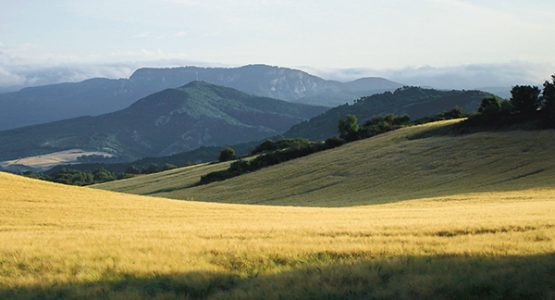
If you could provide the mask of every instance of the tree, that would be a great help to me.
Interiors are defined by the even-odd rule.
[[[489,97],[483,98],[480,106],[478,110],[480,114],[489,115],[494,114],[499,112],[501,108],[501,101],[496,97],[493,96]]]
[[[352,115],[348,115],[346,118],[339,121],[338,127],[341,138],[348,140],[352,140],[356,135],[359,129],[358,121],[356,116]]]
[[[93,172],[94,180],[94,182],[105,182],[115,180],[116,178],[115,174],[104,168],[99,168]]]
[[[256,146],[254,150],[250,151],[252,155],[264,152],[269,151],[275,150],[275,143],[270,139],[266,139],[264,142]]]
[[[542,97],[542,110],[544,118],[548,126],[555,126],[555,75],[552,75],[552,82],[546,81],[543,86],[544,86]]]
[[[533,115],[538,109],[540,105],[540,91],[538,87],[532,86],[520,86],[516,85],[511,91],[512,96],[510,101],[516,111],[522,115],[527,116]]]
[[[225,147],[220,153],[219,157],[219,161],[222,162],[226,161],[233,160],[236,158],[235,150],[229,147]]]
[[[465,114],[463,108],[462,108],[458,106],[455,107],[449,111],[443,113],[444,118],[448,119],[452,119],[465,117]]]

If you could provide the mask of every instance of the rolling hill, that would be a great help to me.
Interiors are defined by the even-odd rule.
[[[281,99],[289,101],[317,105],[335,106],[359,97],[398,88],[401,84],[379,78],[364,78],[351,82],[344,83],[336,81],[326,80],[299,70],[261,65],[250,65],[236,68],[208,68],[192,67],[170,68],[145,68],[136,70],[128,79],[114,79],[96,78],[75,83],[65,83],[26,88],[16,92],[0,94],[0,130],[4,130],[83,116],[94,116],[116,111],[125,108],[141,98],[164,89],[179,87],[190,82],[199,80],[236,89],[254,95]]]
[[[372,204],[428,197],[443,197],[447,201],[453,195],[477,192],[517,191],[531,189],[552,189],[555,176],[555,158],[552,154],[555,149],[555,130],[485,132],[456,136],[434,136],[422,138],[413,138],[428,131],[449,125],[457,120],[439,122],[405,128],[314,154],[223,181],[195,187],[203,172],[200,166],[193,169],[194,173],[187,168],[101,184],[98,188],[129,193],[145,194],[178,199],[198,199],[223,202],[307,206],[346,206]],[[210,165],[211,171],[219,165]]]
[[[366,97],[361,98],[351,105],[347,104],[333,108],[320,115],[300,124],[294,126],[283,135],[287,137],[301,137],[316,140],[322,140],[337,134],[337,125],[339,120],[349,115],[355,115],[359,120],[362,123],[375,117],[387,114],[409,115],[412,118],[419,118],[441,113],[452,109],[456,107],[461,107],[466,113],[475,112],[479,106],[483,98],[492,95],[481,91],[445,91],[415,87],[404,87],[392,92],[387,92]]]
[[[470,184],[464,194],[418,199],[394,203],[342,208],[258,206],[180,201],[110,192],[43,182],[0,172],[0,299],[287,299],[300,298],[309,299],[336,298],[365,299],[374,298],[397,299],[431,298],[436,299],[548,299],[554,292],[555,189],[529,183],[527,190],[477,193]],[[345,201],[359,198],[360,190],[344,190],[342,197]],[[273,183],[273,190],[289,188],[287,177]],[[313,205],[327,206],[331,203],[325,199],[311,199]],[[248,195],[247,186],[235,186]],[[395,182],[402,187],[405,176]],[[350,145],[351,151],[362,145]],[[421,184],[431,179],[423,176]]]
[[[82,149],[86,151],[100,151],[128,159],[150,156],[169,155],[203,146],[241,143],[281,134],[294,124],[323,112],[326,108],[292,103],[274,99],[248,95],[233,89],[196,81],[175,89],[167,89],[141,99],[126,109],[95,117],[83,117],[0,132],[0,160],[8,160],[71,149]]]

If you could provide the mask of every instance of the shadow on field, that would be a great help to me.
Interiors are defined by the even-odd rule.
[[[0,299],[204,299],[431,299],[552,299],[555,295],[555,253],[547,255],[525,256],[487,257],[443,256],[437,257],[398,257],[361,262],[337,264],[325,266],[308,266],[272,275],[261,275],[257,273],[239,276],[240,270],[231,269],[226,273],[201,272],[181,274],[168,274],[140,277],[129,274],[120,274],[108,279],[92,282],[78,282],[29,287],[5,288],[0,289]]]

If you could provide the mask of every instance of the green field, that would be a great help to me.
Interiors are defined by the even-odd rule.
[[[238,177],[202,186],[193,186],[202,175],[217,169],[223,169],[225,165],[203,165],[102,184],[95,187],[109,190],[179,199],[193,199],[223,202],[305,206],[345,206],[371,204],[431,197],[446,197],[463,193],[513,191],[553,187],[555,178],[555,130],[486,132],[457,136],[439,136],[416,139],[412,137],[458,121],[445,121],[406,128],[352,143]]]

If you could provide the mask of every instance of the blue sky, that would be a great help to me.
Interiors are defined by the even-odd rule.
[[[353,68],[378,70],[412,68],[427,66],[442,68],[473,64],[529,64],[537,68],[555,65],[555,1],[551,0],[341,0],[114,0],[110,1],[50,0],[0,0],[0,77],[23,66],[90,65],[128,63],[181,64],[208,64],[232,66],[255,63],[326,70]]]

